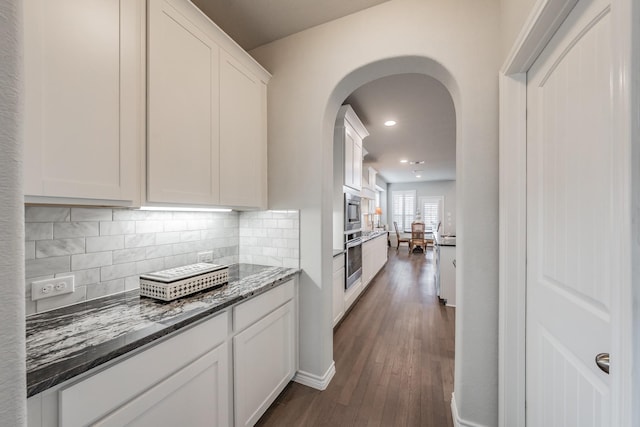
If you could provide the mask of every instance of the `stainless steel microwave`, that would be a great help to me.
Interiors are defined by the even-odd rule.
[[[361,198],[356,195],[348,193],[344,193],[345,200],[344,207],[345,205],[344,231],[357,230],[361,229]]]

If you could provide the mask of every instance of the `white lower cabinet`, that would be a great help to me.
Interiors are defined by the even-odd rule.
[[[129,357],[116,362],[107,367],[43,392],[27,400],[29,427],[120,426],[154,427],[163,426],[253,426],[293,377],[297,368],[297,315],[294,280],[290,281],[176,334]]]
[[[214,425],[223,426],[229,424],[229,417],[227,401],[228,391],[228,383],[226,378],[228,374],[227,344],[224,343],[174,374],[97,422],[95,426],[135,426],[146,427],[186,425],[191,426],[207,426]]]
[[[345,306],[344,296],[345,292],[345,259],[343,254],[333,257],[333,327],[340,321],[344,314]]]
[[[295,323],[294,303],[290,301],[235,336],[233,340],[234,352],[234,398],[235,426],[253,426],[269,407],[295,374],[295,350],[294,343]]]

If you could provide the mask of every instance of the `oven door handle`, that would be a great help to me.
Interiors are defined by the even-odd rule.
[[[361,238],[357,238],[347,242],[346,245],[347,249],[350,248],[361,245],[362,244],[362,240]]]

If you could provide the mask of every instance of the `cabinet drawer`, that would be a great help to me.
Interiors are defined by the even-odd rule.
[[[252,324],[294,297],[294,288],[293,279],[261,295],[235,307],[233,311],[233,323],[234,331],[238,332]]]
[[[171,338],[116,364],[61,391],[59,395],[60,401],[60,426],[77,426],[89,424],[138,395],[225,341],[228,330],[228,321],[226,312],[184,331]],[[99,392],[99,398],[95,397]]]

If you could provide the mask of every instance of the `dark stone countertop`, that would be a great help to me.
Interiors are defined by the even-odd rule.
[[[55,310],[30,316],[26,318],[27,364],[27,396],[32,396],[188,325],[237,303],[255,296],[283,283],[298,273],[299,269],[243,264],[235,264],[229,267],[229,282],[220,288],[202,292],[170,302],[164,302],[139,296],[139,291],[135,290],[81,303]]]

